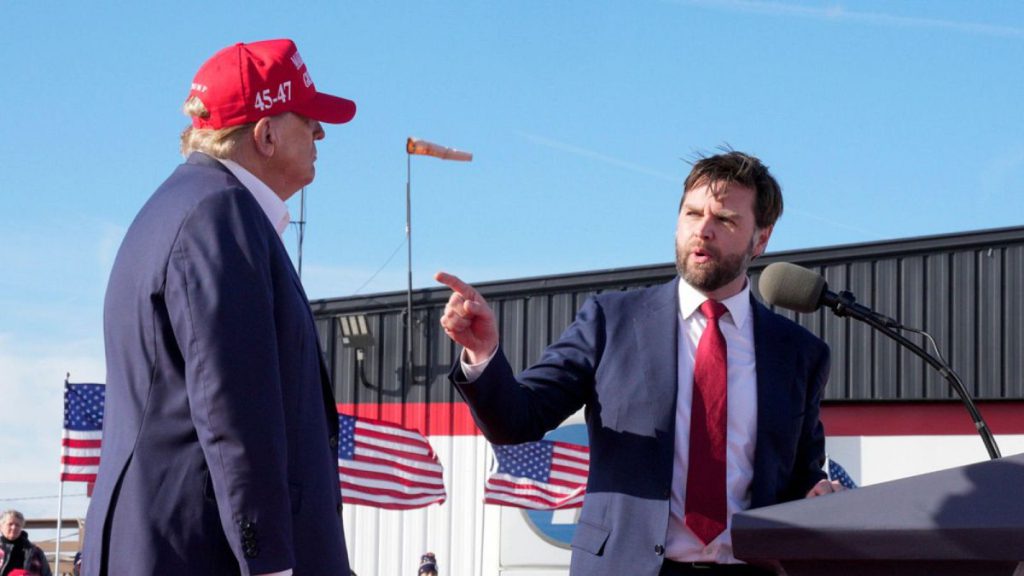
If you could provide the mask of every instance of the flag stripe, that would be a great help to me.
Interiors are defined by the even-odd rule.
[[[373,494],[364,494],[350,491],[344,498],[346,504],[357,504],[392,510],[406,510],[414,508],[420,508],[435,503],[441,504],[444,503],[444,497],[431,496],[420,498],[393,498],[381,496]]]
[[[396,498],[431,495],[436,496],[444,496],[445,492],[443,487],[430,487],[423,489],[419,489],[391,482],[377,481],[369,481],[363,478],[353,477],[346,475],[342,475],[342,480],[341,485],[343,490],[350,489],[354,491],[375,494],[392,496]]]
[[[85,457],[63,456],[61,458],[61,463],[70,466],[92,467],[94,468],[98,467],[100,458],[98,457]]]
[[[432,463],[437,461],[436,455],[432,453],[426,455],[422,455],[418,453],[411,453],[398,449],[392,449],[378,445],[368,445],[356,440],[355,445],[356,453],[383,458],[395,457],[396,456],[404,458],[411,462]]]
[[[555,498],[539,494],[519,493],[513,493],[497,491],[487,491],[485,499],[514,503],[518,502],[522,503],[520,507],[524,507],[534,509],[553,509],[577,507],[573,505],[581,503],[586,495],[583,494],[577,494],[562,496]]]
[[[546,510],[576,508],[582,506],[584,495],[579,495],[572,498],[559,501],[554,501],[538,498],[533,498],[521,495],[517,496],[509,495],[501,493],[488,492],[485,501],[486,503],[530,509],[541,510]]]
[[[497,504],[501,506],[510,506],[518,508],[527,508],[533,510],[556,510],[568,508],[578,508],[583,506],[584,495],[557,501],[553,501],[540,498],[532,498],[524,496],[515,496],[498,492],[488,492],[483,501],[489,504]]]
[[[358,461],[365,462],[377,463],[394,466],[401,469],[406,469],[413,472],[422,471],[430,472],[430,474],[439,474],[444,469],[436,459],[426,462],[422,460],[411,460],[407,458],[396,458],[394,455],[376,451],[357,448],[354,455],[359,456]]]
[[[102,442],[101,440],[84,441],[65,440],[61,443],[67,450],[86,449],[97,449],[101,448]]]
[[[443,482],[439,481],[434,477],[421,475],[397,474],[390,470],[384,466],[377,466],[367,467],[358,462],[354,462],[344,469],[343,473],[368,479],[377,479],[392,480],[410,486],[443,486]]]
[[[429,463],[411,462],[403,462],[397,459],[380,458],[357,451],[356,456],[359,457],[347,461],[356,464],[363,464],[368,466],[375,465],[383,466],[389,469],[393,469],[406,472],[410,474],[424,474],[439,478],[443,471],[443,467]]]
[[[376,433],[367,431],[360,429],[361,434],[357,445],[370,446],[383,451],[389,451],[394,453],[405,454],[411,457],[418,456],[428,460],[432,452],[429,447],[424,448],[421,444],[413,444],[384,437],[375,435]]]
[[[64,482],[96,482],[96,474],[79,474],[78,470],[67,470],[60,473],[60,480]]]
[[[551,469],[553,473],[559,473],[564,476],[569,477],[581,477],[586,478],[588,471],[588,467],[581,468],[573,466],[566,466],[558,460],[552,462]]]
[[[581,493],[585,491],[585,486],[578,484],[574,486],[560,486],[535,482],[501,473],[491,476],[487,481],[487,485],[493,489],[505,492],[516,493],[538,493],[550,495],[556,497],[562,497],[576,493]]]
[[[84,449],[70,448],[62,451],[62,456],[75,457],[99,457],[101,452],[100,448],[90,449]]]

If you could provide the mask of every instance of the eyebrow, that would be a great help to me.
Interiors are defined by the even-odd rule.
[[[712,214],[717,217],[726,217],[735,219],[740,217],[742,213],[723,207],[712,211]],[[695,210],[703,212],[703,207],[694,206],[693,204],[684,200],[682,207],[685,210]]]

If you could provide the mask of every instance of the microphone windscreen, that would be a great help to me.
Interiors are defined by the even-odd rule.
[[[826,288],[826,282],[822,276],[812,271],[794,264],[785,262],[777,262],[767,266],[761,274],[758,285],[761,294],[769,304],[803,313],[815,312],[820,306],[822,294]]]

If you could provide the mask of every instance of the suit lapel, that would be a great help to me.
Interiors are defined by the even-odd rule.
[[[792,416],[792,410],[786,405],[792,383],[795,358],[791,349],[775,328],[777,320],[773,313],[751,296],[754,319],[754,330],[757,388],[757,432],[754,469],[752,481],[752,506],[757,507],[774,501],[775,480],[771,477],[777,468],[777,447],[772,443],[777,431],[786,429],[785,419]]]
[[[770,312],[766,308],[751,297],[754,316],[754,330],[757,388],[758,414],[758,429],[761,430],[764,424],[770,423],[770,417],[778,411],[774,410],[778,398],[779,380],[781,374],[786,371],[784,364],[787,357],[786,350],[782,348],[771,327],[773,319]]]
[[[646,383],[656,411],[652,418],[659,429],[667,429],[671,436],[674,432],[674,420],[678,382],[678,279],[653,288],[634,319],[635,349],[641,360]]]

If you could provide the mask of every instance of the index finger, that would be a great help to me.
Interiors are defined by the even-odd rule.
[[[440,271],[435,274],[435,279],[439,282],[447,286],[468,300],[472,300],[481,301],[482,299],[479,293],[470,285],[464,282],[456,276],[447,273],[443,271]]]

